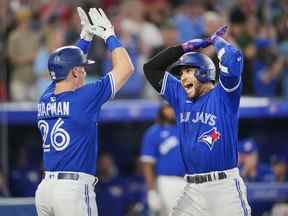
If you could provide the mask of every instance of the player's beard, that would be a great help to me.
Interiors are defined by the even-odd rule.
[[[190,99],[194,99],[198,97],[199,97],[200,93],[200,86],[201,84],[197,81],[198,82],[193,82],[193,86],[191,88],[187,89],[185,88],[186,93],[188,98]]]

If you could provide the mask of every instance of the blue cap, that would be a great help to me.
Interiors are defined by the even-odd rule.
[[[257,145],[254,139],[252,138],[248,138],[244,139],[243,138],[240,142],[239,140],[238,151],[239,153],[246,154],[257,153],[258,149]]]

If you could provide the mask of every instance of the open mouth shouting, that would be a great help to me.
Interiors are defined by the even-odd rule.
[[[193,97],[195,93],[195,84],[194,86],[193,82],[187,82],[183,83],[183,86],[188,96],[189,97]]]

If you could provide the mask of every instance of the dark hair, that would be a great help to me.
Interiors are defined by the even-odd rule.
[[[157,114],[156,121],[158,124],[162,125],[167,123],[171,124],[175,123],[175,120],[174,119],[172,120],[168,118],[167,117],[164,113],[164,110],[168,108],[171,108],[172,109],[170,105],[168,104],[162,104],[159,109]]]
[[[229,21],[233,24],[242,24],[246,23],[247,19],[244,13],[238,8],[233,8],[230,12],[229,17]]]

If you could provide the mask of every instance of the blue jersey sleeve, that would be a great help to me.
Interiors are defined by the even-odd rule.
[[[219,60],[219,64],[220,72],[219,81],[221,89],[221,94],[223,97],[223,101],[229,108],[232,112],[237,112],[239,106],[242,86],[241,74],[243,70],[243,56],[240,50],[230,44],[223,39],[219,37],[216,41],[214,45],[216,49]]]
[[[109,99],[114,97],[115,91],[115,86],[113,77],[112,73],[108,73],[107,75],[100,79],[95,82],[84,85],[83,87],[79,89],[78,94],[81,97],[81,101],[85,108],[88,112],[94,112],[100,109],[103,104],[109,100]]]
[[[156,150],[158,149],[157,142],[155,135],[152,130],[154,129],[150,128],[145,134],[143,138],[142,144],[141,155],[141,161],[146,162],[156,162],[157,160],[158,151]]]
[[[177,108],[179,104],[179,96],[181,91],[183,90],[181,84],[179,80],[172,75],[170,73],[166,72],[163,79],[162,86],[160,94],[161,95],[167,100],[174,109],[178,109]]]

